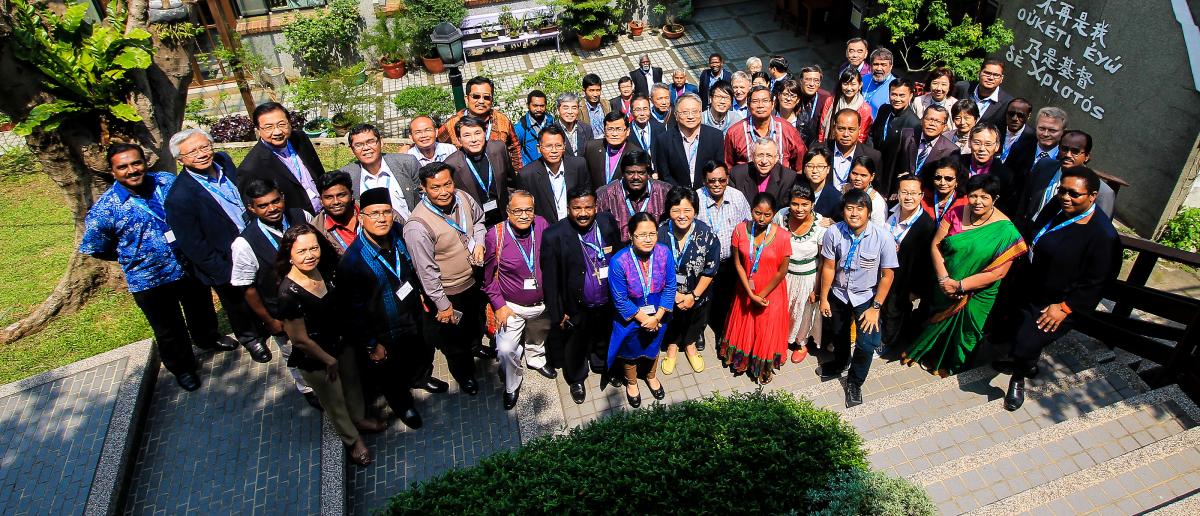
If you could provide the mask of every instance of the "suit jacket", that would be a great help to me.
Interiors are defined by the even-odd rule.
[[[767,186],[765,192],[770,193],[776,198],[775,211],[789,205],[791,192],[798,175],[792,169],[784,167],[777,163],[770,173]],[[730,173],[730,186],[739,190],[744,195],[748,202],[752,203],[755,196],[759,193],[758,186],[750,172],[750,164],[744,163],[733,167]]]
[[[508,156],[506,146],[501,142],[489,139],[484,148],[484,153],[491,168],[492,177],[491,186],[491,196],[497,200],[497,207],[502,213],[508,203],[508,190],[513,186],[514,176]],[[482,208],[486,201],[484,192],[467,163],[467,158],[464,151],[460,150],[447,157],[445,163],[453,169],[452,174],[456,189],[464,191]],[[486,177],[484,171],[479,170],[480,177]]]
[[[577,123],[591,126],[591,119],[587,107],[587,101],[581,97],[579,101],[579,118]],[[598,103],[605,116],[611,111],[610,105],[602,100]]]
[[[584,154],[584,158],[586,162],[589,175],[589,183],[593,189],[598,190],[609,182],[605,179],[607,160],[606,141],[602,138],[588,141]],[[623,148],[622,155],[640,148],[633,138],[629,138]],[[620,170],[614,170],[612,179],[620,179]]]
[[[897,190],[896,177],[905,172],[919,175],[921,171],[917,170],[917,156],[920,143],[920,139],[924,137],[920,127],[904,129],[900,135],[895,157],[891,162],[891,169],[885,167],[882,175],[887,182],[877,181],[880,187],[876,187],[886,198],[890,198],[891,194]],[[941,133],[933,142],[928,155],[922,165],[935,162],[947,156],[960,154],[960,150],[955,142]]]
[[[289,209],[295,208],[302,209],[314,215],[315,211],[308,194],[283,161],[276,157],[268,145],[260,140],[249,152],[238,167],[237,175],[239,180],[239,187],[246,182],[256,178],[268,179],[274,182],[285,197],[285,207]],[[288,141],[310,175],[314,183],[325,171],[310,140],[302,131],[293,131],[289,137]]]
[[[901,243],[897,255],[900,266],[896,271],[893,282],[893,288],[891,292],[906,295],[913,293],[925,300],[932,292],[935,274],[933,272],[932,257],[930,252],[932,240],[937,229],[932,217],[922,211],[916,222],[911,227]]]
[[[1034,167],[1020,191],[1015,208],[1012,212],[1005,212],[1019,229],[1026,233],[1040,229],[1031,227],[1032,222],[1036,219],[1039,213],[1038,207],[1051,180],[1060,172],[1062,162],[1052,159],[1041,159]],[[1115,203],[1115,193],[1106,182],[1101,181],[1096,201],[1097,206],[1111,219],[1114,213]],[[1052,198],[1051,203],[1057,202]]]
[[[382,158],[388,167],[400,187],[409,211],[415,208],[420,199],[420,182],[418,176],[420,165],[418,161],[414,156],[403,153],[385,153]],[[355,199],[360,198],[362,191],[362,166],[356,161],[339,168],[339,170],[348,173],[351,178]]]
[[[184,268],[204,284],[209,286],[228,285],[231,277],[231,244],[239,235],[239,229],[208,191],[185,170],[180,173],[167,195],[164,208],[167,216],[167,222],[176,238],[176,245],[183,260]],[[238,172],[229,156],[224,152],[215,152],[213,158],[214,163],[220,167],[230,182],[237,184]]]
[[[640,67],[630,71],[629,75],[633,82],[635,96],[639,94],[649,97],[649,91],[646,86],[645,81],[646,75],[642,73]],[[651,85],[662,82],[663,72],[661,67],[651,67]]]
[[[877,115],[872,124],[870,135],[871,145],[883,154],[886,163],[898,147],[900,133],[903,129],[910,128],[917,129],[921,127],[921,122],[911,109],[906,108],[893,116],[894,108],[888,103],[879,108]],[[886,125],[886,134],[884,130]]]
[[[670,95],[671,105],[674,106],[677,100],[677,95],[678,95],[673,83],[669,85],[669,91]],[[684,93],[694,93],[698,95],[699,91],[696,85],[689,83],[685,82],[684,89]]]
[[[701,73],[699,77],[699,82],[698,93],[702,100],[703,105],[703,109],[708,109],[709,105],[710,83],[715,76],[710,68],[706,68]],[[731,82],[732,72],[723,67],[719,75],[715,79]]]
[[[819,194],[813,207],[813,211],[836,221],[842,220],[842,195],[840,191],[834,187],[833,181],[827,178],[823,187]],[[803,181],[811,190],[813,186],[806,176],[802,179],[798,177],[796,181]],[[814,194],[818,193],[814,189]]]
[[[823,89],[818,89],[816,94],[815,109],[810,107],[806,110],[803,99],[797,110],[808,111],[807,116],[807,122],[801,124],[799,118],[796,128],[807,148],[812,148],[818,140],[818,136],[821,130],[823,106],[832,95],[831,93]]]
[[[1014,97],[1001,87],[999,87],[997,94],[997,101],[988,107],[987,110],[980,114],[980,119],[977,124],[990,124],[995,126],[1002,131],[1004,131],[1005,123],[1005,115],[1009,104]],[[951,94],[958,99],[973,99],[972,95],[978,84],[978,82],[958,81]]]
[[[1024,189],[1024,184],[1028,179],[1035,164],[1035,158],[1038,153],[1038,144],[1035,131],[1027,125],[1026,129],[1012,146],[1004,162],[1013,172],[1015,176],[1015,186],[1019,190]]]
[[[564,135],[565,154],[577,157],[582,157],[584,152],[584,148],[587,142],[595,138],[594,134],[590,125],[578,120],[575,125],[576,129],[576,137],[579,141],[580,145],[576,145],[568,136]],[[556,119],[554,124],[559,126],[566,134],[566,130],[561,121]]]
[[[589,273],[586,269],[586,261],[578,238],[579,232],[568,218],[553,224],[544,231],[540,259],[542,270],[546,312],[554,328],[564,315],[573,316],[586,308],[583,302],[583,289],[584,275]],[[593,224],[599,224],[599,230],[609,257],[620,247],[620,232],[612,215],[606,213],[598,212]]]
[[[528,164],[518,172],[517,181],[518,186],[534,195],[534,210],[536,215],[540,216],[550,223],[554,223],[559,220],[554,193],[546,166],[541,159]],[[562,163],[566,186],[564,195],[576,188],[582,186],[592,190],[586,163],[584,159],[571,156],[564,156]]]
[[[1014,188],[1014,175],[1011,169],[997,159],[993,158],[988,173],[1001,181],[1001,198],[996,202],[996,207],[1006,214],[1012,212],[1017,208],[1020,192]],[[971,154],[962,154],[960,158],[960,164],[967,172],[970,177],[970,167],[973,162],[973,158]],[[970,192],[964,192],[966,195]]]
[[[676,186],[683,186],[694,190],[703,186],[703,166],[708,161],[721,161],[723,157],[723,149],[724,137],[721,131],[706,125],[701,125],[699,131],[695,167],[689,167],[681,132],[674,128],[664,131],[655,137],[653,154],[655,163],[655,169],[660,179]]]
[[[634,143],[638,148],[651,154],[652,161],[651,166],[654,167],[654,142],[658,136],[667,132],[669,125],[661,123],[652,117],[648,120],[647,125],[650,129],[648,145],[644,145],[635,131],[635,123],[631,123],[629,127],[629,132],[628,141]]]
[[[512,170],[518,169],[521,165],[521,148],[511,120],[503,113],[497,109],[493,109],[490,121],[490,139],[503,142],[511,161]],[[466,109],[458,112],[445,121],[438,129],[437,138],[439,142],[447,143],[462,148],[455,132],[455,126],[460,119],[467,114]]]
[[[790,72],[785,72],[784,76],[778,79],[772,80],[769,79],[769,84],[772,95],[772,99],[776,97],[782,92],[784,82],[788,80],[794,80],[795,76]],[[767,73],[769,78],[770,74],[768,69]]]

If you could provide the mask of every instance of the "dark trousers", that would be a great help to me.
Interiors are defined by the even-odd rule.
[[[484,305],[486,301],[477,285],[461,293],[447,296],[454,309],[464,314],[458,324],[441,323],[436,320],[436,308],[431,306],[424,313],[424,332],[426,340],[441,350],[446,357],[449,370],[453,378],[460,384],[467,380],[475,380],[475,364],[472,351],[481,345],[484,329]]]
[[[420,370],[431,371],[431,365],[433,352],[432,347],[425,345],[421,335],[414,331],[411,335],[406,335],[399,339],[397,343],[383,343],[387,353],[386,359],[378,362],[366,357],[365,363],[367,380],[375,393],[381,393],[394,413],[399,415],[414,406],[414,400],[410,389],[413,382],[413,375],[420,374]]]
[[[214,306],[209,289],[190,277],[179,280],[132,294],[135,302],[145,315],[153,331],[161,361],[170,372],[176,375],[197,370],[198,364],[192,350],[192,342],[202,348],[214,346],[220,337]]]
[[[832,294],[828,296],[832,315],[823,320],[823,337],[835,345],[835,358],[833,362],[822,366],[822,370],[841,371],[849,361],[851,367],[846,379],[849,383],[860,386],[864,383],[869,372],[875,349],[879,346],[881,339],[880,331],[864,333],[860,325],[856,325],[857,334],[852,358],[850,338],[851,322],[858,321],[861,316],[871,305],[871,299],[855,307],[840,300]]]
[[[244,346],[260,341],[267,337],[261,326],[261,322],[249,307],[245,300],[243,287],[238,287],[227,284],[212,287],[216,293],[227,316],[235,338]]]
[[[590,370],[599,373],[607,371],[607,355],[612,326],[612,309],[610,304],[603,307],[585,309],[570,318],[570,323],[566,329],[560,329],[557,323],[552,322],[553,342],[562,346],[562,352],[557,354],[562,357],[562,368],[565,381],[569,384],[581,383],[585,381]]]
[[[880,317],[880,322],[882,331],[881,350],[890,350],[901,336],[909,334],[914,319],[920,316],[913,308],[908,292],[891,291],[882,306]]]
[[[718,272],[713,281],[708,324],[714,333],[715,338],[718,342],[725,337],[725,329],[727,325],[727,321],[735,296],[738,278],[731,258],[720,262]]]
[[[1037,364],[1043,349],[1070,331],[1072,319],[1068,315],[1054,332],[1045,332],[1037,327],[1037,321],[1041,314],[1042,307],[1027,304],[1016,313],[1012,347],[1013,369],[1013,376],[1022,378],[1028,376]]]

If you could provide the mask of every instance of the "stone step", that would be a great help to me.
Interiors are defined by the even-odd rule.
[[[1190,491],[1190,494],[1179,498],[1146,513],[1147,515],[1158,516],[1193,516],[1200,513],[1200,486]],[[1198,482],[1193,482],[1194,486]]]
[[[925,487],[942,513],[953,514],[973,511],[1007,498],[1016,498],[1025,492],[1042,490],[1045,486],[1172,436],[1191,433],[1196,421],[1175,403],[1171,388],[1162,388],[1129,398],[1069,420],[1016,437],[1007,435],[997,444],[911,475],[909,479]],[[1024,510],[1057,496],[1061,491],[1046,491],[1039,498],[1027,499],[1020,505],[1007,509]],[[1096,477],[1102,482],[1116,476]],[[1061,484],[1064,488],[1075,484]]]
[[[961,408],[953,406],[933,409],[944,416],[912,428],[902,429],[867,443],[870,463],[875,467],[886,469],[905,476],[945,463],[1024,435],[1080,416],[1096,408],[1107,406],[1143,392],[1130,384],[1130,377],[1137,377],[1123,364],[1109,363],[1030,388],[1026,394],[1026,402],[1019,411],[1010,412],[1004,409],[1002,397],[981,403],[977,395],[976,405]],[[1028,480],[1034,484],[1047,479],[1035,477]],[[1002,376],[1002,381],[1007,382],[1007,376]]]

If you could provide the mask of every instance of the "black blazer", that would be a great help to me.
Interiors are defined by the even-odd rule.
[[[266,143],[259,141],[246,156],[238,168],[239,185],[256,178],[264,178],[274,181],[285,197],[285,207],[301,209],[315,215],[315,212],[308,196],[303,187],[281,160],[276,157]],[[306,135],[300,131],[292,131],[288,140],[313,179],[314,183],[325,172],[312,144]]]
[[[1029,231],[1029,226],[1039,213],[1038,206],[1044,193],[1050,182],[1061,167],[1061,162],[1051,159],[1043,159],[1036,164],[1021,188],[1015,209],[1008,215],[1021,231]]]
[[[611,111],[620,112],[628,118],[632,117],[631,116],[631,112],[624,109],[622,98],[618,95],[619,96],[609,99],[609,103]],[[629,102],[632,103],[632,97]]]
[[[491,186],[492,196],[498,200],[497,207],[502,213],[508,204],[508,190],[513,186],[514,178],[511,162],[504,142],[489,139],[484,148],[484,153],[491,168],[493,177]],[[447,157],[445,163],[453,169],[452,174],[456,189],[462,190],[469,195],[482,207],[485,202],[482,189],[468,165],[466,155],[460,150]],[[485,173],[481,170],[480,174],[482,178]]]
[[[1034,128],[1027,124],[1024,129],[1018,136],[1017,140],[1012,146],[1008,155],[1003,161],[1011,168],[1018,171],[1023,170],[1027,171],[1032,168],[1037,142]],[[1007,128],[1000,128],[1002,137],[1000,144],[1002,152],[1005,143],[1002,139],[1007,137]]]
[[[540,256],[543,278],[546,312],[552,324],[552,328],[556,328],[564,315],[573,316],[586,308],[583,303],[583,283],[586,272],[586,262],[579,239],[579,232],[568,218],[553,224],[544,231]],[[600,234],[606,246],[611,248],[606,251],[609,257],[620,248],[621,236],[615,220],[611,214],[598,212],[593,224],[599,224]]]
[[[635,96],[639,94],[649,97],[649,92],[645,84],[645,76],[639,67],[629,72],[629,76],[633,82]],[[663,71],[661,67],[653,67],[652,65],[651,70],[652,85],[663,82]]]
[[[554,223],[559,220],[553,191],[550,181],[549,174],[543,161],[539,159],[528,164],[518,172],[517,182],[518,186],[534,195],[534,210],[536,215],[540,216],[550,223]],[[565,195],[572,190],[581,186],[592,189],[585,160],[571,156],[564,156],[562,164],[566,185]]]
[[[714,74],[710,68],[705,68],[701,73],[699,77],[698,93],[702,101],[703,109],[708,109],[709,105],[709,83],[714,78]],[[719,77],[716,79],[731,82],[732,72],[726,68],[722,67]]]
[[[775,211],[789,205],[791,192],[796,180],[797,175],[794,171],[777,163],[770,173],[767,187],[765,191],[772,194],[776,199]],[[749,171],[750,163],[744,163],[733,167],[730,173],[730,186],[741,191],[749,203],[753,203],[753,198],[759,193],[757,184],[751,176]]]
[[[1017,208],[1017,199],[1020,193],[1014,187],[1014,175],[1011,169],[997,159],[993,158],[992,163],[989,170],[989,174],[998,178],[1001,183],[1001,197],[996,205],[1000,210],[1006,214],[1010,213]],[[973,162],[973,158],[971,154],[962,154],[960,160],[961,165],[969,176],[969,168]]]
[[[654,141],[658,136],[667,132],[668,125],[659,122],[652,117],[648,120],[647,125],[650,129],[650,139],[649,143],[651,148],[645,148],[635,132],[635,123],[631,122],[629,125],[629,133],[628,140],[636,145],[639,149],[653,153],[653,149]]]
[[[812,209],[823,216],[831,218],[836,221],[842,220],[842,195],[840,191],[835,188],[832,181],[827,178],[824,186]],[[803,180],[811,189],[812,185],[806,176]],[[788,202],[790,205],[790,198]]]
[[[175,235],[177,248],[182,256],[185,269],[207,286],[229,285],[231,274],[231,244],[239,235],[239,229],[208,191],[186,171],[181,172],[168,194],[165,203],[168,224]],[[218,165],[230,181],[237,185],[238,172],[226,152],[216,152],[213,157],[214,163]]]
[[[1002,88],[1004,87],[998,87],[997,102],[991,105],[986,111],[981,114],[978,124],[989,124],[993,125],[1003,132],[1005,129],[1005,115],[1009,104],[1014,97]],[[971,96],[978,84],[977,82],[959,81],[955,85],[952,94],[956,99],[971,99]]]
[[[888,103],[880,107],[871,127],[870,132],[871,145],[881,152],[884,162],[884,168],[887,169],[891,158],[895,156],[895,152],[899,145],[900,134],[903,129],[918,129],[922,126],[920,121],[912,110],[907,108],[894,116],[888,122],[888,117],[894,112],[894,108]],[[887,128],[886,134],[884,130],[885,124]]]
[[[703,166],[708,161],[722,161],[724,152],[724,136],[722,131],[706,125],[700,125],[699,138],[694,168],[689,169],[681,132],[675,129],[665,131],[655,138],[653,153],[656,171],[660,179],[676,186],[684,186],[694,190],[703,186]]]
[[[905,172],[919,175],[920,171],[916,169],[920,139],[924,137],[920,127],[903,130],[899,138],[899,142],[894,159],[890,163],[890,170],[887,166],[883,175],[887,182],[875,181],[881,187],[877,187],[881,194],[890,199],[891,194],[897,190],[896,177]],[[933,163],[945,157],[961,153],[959,146],[943,134],[938,135],[933,141],[931,149],[923,164]]]
[[[577,120],[576,125],[576,137],[580,144],[578,145],[570,140],[569,136],[566,135],[566,130],[560,121],[556,119],[555,124],[564,130],[564,143],[566,155],[577,157],[583,157],[584,152],[584,148],[587,142],[595,138],[590,124],[584,124]]]
[[[589,175],[589,182],[592,188],[598,190],[608,183],[605,181],[606,165],[606,141],[602,138],[588,141],[584,156]],[[635,150],[641,150],[634,138],[629,138],[622,152],[623,155]],[[620,170],[615,170],[613,174],[613,180],[620,178]]]
[[[805,109],[806,103],[802,100],[798,106],[798,110],[808,111],[808,119],[806,123],[798,123],[797,129],[807,148],[810,149],[817,144],[818,137],[822,120],[822,109],[827,100],[832,96],[831,93],[823,89],[817,89],[816,98],[815,111],[810,107]]]
[[[932,218],[921,209],[920,215],[900,244],[897,255],[900,266],[896,271],[889,295],[906,295],[913,293],[925,300],[932,292],[935,276],[932,263],[931,244],[937,228]]]

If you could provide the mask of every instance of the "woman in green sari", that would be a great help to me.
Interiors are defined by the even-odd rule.
[[[932,243],[933,262],[939,287],[930,300],[930,317],[926,326],[902,357],[907,365],[920,362],[930,371],[944,377],[966,368],[983,333],[984,324],[994,303],[1001,279],[1006,275],[1013,261],[1027,252],[1027,247],[1015,225],[995,207],[1001,188],[1000,180],[990,174],[979,174],[966,182],[967,204],[952,210],[942,221]]]

